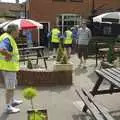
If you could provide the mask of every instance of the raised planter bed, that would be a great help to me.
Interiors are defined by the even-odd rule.
[[[50,71],[46,70],[34,69],[22,69],[17,73],[18,85],[27,85],[34,86],[32,85],[39,86],[43,86],[58,85],[71,85],[72,83],[72,71]]]
[[[54,63],[54,70],[57,71],[72,71],[73,67],[73,64],[71,63],[66,64]]]
[[[44,120],[48,120],[47,110],[45,109],[43,110],[36,110],[38,111],[31,110],[27,111],[28,115],[28,120],[31,120],[31,116],[33,113],[33,115],[38,113],[40,112],[40,113],[44,114],[45,118]],[[38,120],[38,119],[39,115],[39,113],[38,115],[37,117],[36,115],[37,118],[35,120],[37,119]],[[35,112],[37,113],[34,113]],[[34,116],[33,116],[33,117],[34,117]]]

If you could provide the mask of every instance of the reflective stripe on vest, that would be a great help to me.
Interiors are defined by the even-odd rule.
[[[14,62],[20,62],[14,58],[17,56],[12,56],[12,59],[9,61]],[[4,56],[0,56],[0,60],[5,60],[5,57]]]
[[[55,43],[59,43],[60,41],[59,37],[58,36],[60,33],[59,29],[55,28],[52,30],[52,35],[51,42]]]
[[[66,33],[66,37],[64,41],[64,44],[72,44],[72,32],[69,30],[67,30]]]
[[[3,56],[0,52],[0,70],[11,71],[18,71],[19,69],[19,54],[17,46],[15,41],[14,38],[7,33],[5,33],[1,35],[0,38],[0,42],[1,42],[6,38],[8,38],[13,49],[12,52],[9,53],[13,55],[11,60],[7,61],[6,59],[5,61],[5,56]]]

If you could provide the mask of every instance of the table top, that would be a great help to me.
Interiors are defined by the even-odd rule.
[[[109,51],[109,48],[102,48],[98,50],[101,52],[105,52]]]
[[[108,43],[101,43],[97,42],[97,45],[106,45]]]
[[[35,50],[44,49],[46,47],[42,46],[38,46],[34,47],[30,47],[22,48],[18,49],[21,51],[28,50]]]
[[[120,89],[120,68],[108,68],[106,69],[96,70],[97,75],[103,78],[104,78],[111,83],[117,87],[119,87]]]
[[[109,50],[109,48],[102,48],[98,50],[101,52],[108,52]],[[120,48],[114,47],[114,52],[120,52]]]

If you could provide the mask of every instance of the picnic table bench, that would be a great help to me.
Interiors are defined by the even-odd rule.
[[[19,49],[20,53],[20,61],[28,61],[29,59],[34,60],[36,60],[36,64],[38,64],[38,59],[43,59],[45,67],[47,70],[47,66],[46,59],[48,59],[48,56],[44,56],[44,48],[46,47],[42,46],[39,46],[35,47],[21,48]],[[33,50],[35,52],[33,55]],[[36,59],[35,57],[36,55]],[[31,57],[33,58],[30,58]]]
[[[83,109],[84,112],[86,112],[85,108],[86,109],[87,107],[92,114],[95,119],[96,120],[115,120],[113,118],[108,112],[104,106],[103,106],[95,100],[91,93],[90,93],[85,89],[78,89],[80,90],[77,89],[75,90],[78,95],[82,100],[84,102],[85,106]]]
[[[95,86],[94,86],[92,91],[91,92],[93,96],[95,95],[106,94],[110,94],[120,92],[120,68],[109,68],[105,69],[97,70],[95,71],[98,76],[98,80],[96,82]],[[110,85],[110,87],[109,88],[104,90],[98,88],[101,86],[101,85],[103,81],[103,80],[107,80]]]
[[[95,108],[98,111],[103,111],[101,112],[104,117],[103,113],[104,114],[105,113],[110,117],[106,110],[100,106],[102,105],[100,105],[95,101],[93,97],[96,95],[111,94],[120,92],[120,68],[108,68],[106,69],[97,70],[95,71],[98,76],[98,78],[92,90],[93,91],[87,92],[86,91],[86,90],[75,91],[77,92],[77,93],[81,98],[85,104],[83,108],[83,111],[86,112],[88,108],[91,111],[94,116],[95,117],[94,113],[93,114]],[[102,86],[102,82],[105,80],[107,80],[110,86],[106,88],[102,89],[100,89],[100,86]],[[108,119],[107,116],[105,120],[111,120],[110,119],[112,120],[112,118],[110,118]],[[97,113],[95,113],[95,114],[99,114]]]

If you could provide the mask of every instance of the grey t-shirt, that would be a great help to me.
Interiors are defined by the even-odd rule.
[[[84,30],[82,27],[78,29],[78,39],[77,44],[82,45],[88,45],[90,38],[91,40],[92,35],[91,34],[91,30],[88,28],[86,27]]]

